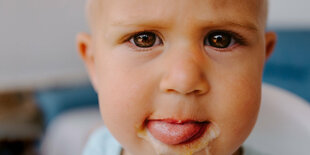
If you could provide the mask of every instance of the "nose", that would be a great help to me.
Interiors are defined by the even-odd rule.
[[[207,93],[210,89],[208,81],[206,77],[206,68],[204,68],[202,63],[200,62],[201,58],[195,57],[195,53],[189,53],[181,52],[176,55],[178,56],[173,56],[169,59],[165,65],[167,66],[163,76],[162,77],[160,83],[160,91],[167,93],[176,93],[184,95],[202,95]]]

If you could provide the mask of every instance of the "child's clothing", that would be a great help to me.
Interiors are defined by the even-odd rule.
[[[122,151],[122,147],[121,146],[110,133],[106,127],[103,126],[94,131],[87,142],[83,152],[83,155],[120,155]],[[263,155],[263,154],[248,148],[244,148],[243,151],[243,155]]]
[[[103,126],[95,130],[89,138],[88,142],[87,142],[83,152],[83,155],[120,155],[122,150],[122,148],[121,146],[110,133],[106,127]]]

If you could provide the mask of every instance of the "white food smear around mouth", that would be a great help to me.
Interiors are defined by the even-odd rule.
[[[192,142],[187,144],[173,145],[168,145],[161,142],[152,136],[150,132],[145,128],[142,131],[138,132],[138,137],[139,137],[146,140],[147,141],[152,144],[152,145],[156,151],[157,155],[194,155],[194,153],[196,153],[200,151],[204,151],[206,155],[210,155],[209,148],[209,143],[213,140],[219,136],[220,132],[219,128],[217,127],[213,124],[209,124],[209,125],[206,130],[202,137]]]

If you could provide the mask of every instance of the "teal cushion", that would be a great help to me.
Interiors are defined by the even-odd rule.
[[[45,121],[46,126],[50,121],[51,121],[58,115],[61,113],[70,109],[83,107],[88,106],[98,106],[98,101],[97,96],[94,90],[90,84],[84,84],[86,85],[74,86],[75,87],[55,88],[43,90],[40,90],[36,93],[36,97],[37,103],[41,110],[43,114]]]
[[[309,94],[310,86],[310,78],[309,74],[310,68],[310,29],[308,30],[282,30],[276,31],[278,36],[278,42],[274,52],[266,64],[263,79],[264,82],[272,84],[288,90],[300,96],[310,102],[310,92]]]

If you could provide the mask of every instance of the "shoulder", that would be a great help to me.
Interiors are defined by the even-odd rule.
[[[94,131],[90,136],[87,142],[83,151],[83,155],[120,155],[121,151],[121,146],[114,138],[110,133],[106,127],[102,126],[94,130]]]

